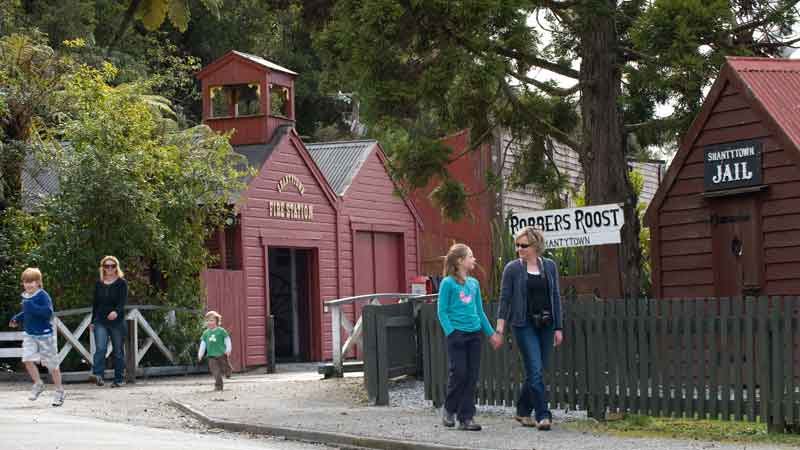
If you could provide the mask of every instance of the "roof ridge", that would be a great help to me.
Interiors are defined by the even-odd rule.
[[[308,143],[304,144],[307,146],[339,144],[354,143],[364,143],[371,142],[375,143],[379,142],[375,139],[360,139],[356,140],[352,140],[330,141]]]

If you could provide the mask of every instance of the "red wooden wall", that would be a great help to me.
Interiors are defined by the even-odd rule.
[[[302,144],[293,131],[279,143],[259,173],[250,183],[243,195],[245,199],[241,208],[244,264],[246,279],[247,366],[266,364],[266,327],[265,318],[269,315],[266,258],[265,253],[269,246],[304,248],[314,250],[318,257],[318,269],[312,273],[312,323],[317,324],[321,323],[322,307],[321,301],[337,298],[337,269],[338,261],[336,235],[336,211],[314,173],[315,166],[309,165],[310,157],[302,157]],[[267,215],[267,200],[309,203],[314,205],[313,220],[309,222],[272,218]],[[279,180],[286,174],[294,175],[300,179],[306,189],[303,195],[291,188],[278,193],[276,186]],[[322,358],[319,333],[326,330],[315,325],[315,338],[311,344],[311,354],[314,359]]]
[[[245,298],[244,279],[244,272],[240,271],[211,269],[201,272],[201,278],[206,294],[206,311],[214,310],[221,314],[223,318],[222,326],[230,333],[232,342],[232,350],[230,360],[234,370],[238,371],[242,369],[247,340],[245,330],[243,326]]]
[[[475,151],[467,154],[448,165],[447,169],[451,176],[465,184],[466,189],[471,193],[484,193],[468,198],[469,212],[463,219],[455,223],[445,221],[442,217],[440,210],[433,205],[429,196],[437,184],[435,180],[424,188],[413,192],[412,197],[425,225],[420,237],[422,273],[430,275],[441,275],[443,263],[442,258],[454,242],[464,243],[470,246],[479,265],[472,275],[476,277],[484,288],[489,288],[488,283],[491,272],[491,264],[493,255],[491,226],[490,221],[495,216],[493,194],[485,190],[485,173],[491,169],[491,149],[489,145],[484,145]],[[470,146],[469,130],[464,130],[441,140],[445,145],[452,149],[452,155],[459,155]]]
[[[403,199],[394,194],[394,185],[388,174],[381,158],[380,150],[376,147],[366,160],[341,200],[340,238],[341,248],[339,263],[341,282],[341,297],[371,293],[408,292],[410,288],[410,278],[418,274],[418,243],[419,227],[413,213]],[[330,332],[324,334],[323,346],[326,350],[326,358],[330,357]],[[346,314],[354,324],[360,310],[349,309]],[[324,316],[323,330],[330,330],[330,314]]]

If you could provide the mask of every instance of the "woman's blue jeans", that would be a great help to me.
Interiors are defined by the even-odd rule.
[[[553,347],[554,329],[550,327],[538,329],[529,324],[521,327],[513,327],[514,334],[522,355],[526,374],[526,378],[521,390],[517,405],[517,416],[528,417],[535,410],[535,420],[539,421],[545,418],[551,418],[551,413],[548,408],[547,394],[544,383],[543,372],[546,367],[550,352]]]
[[[93,366],[92,371],[95,376],[102,377],[105,370],[105,363],[109,336],[111,337],[113,349],[114,381],[118,383],[122,383],[125,366],[124,349],[124,343],[127,332],[127,327],[125,322],[122,320],[120,324],[112,325],[107,325],[99,323],[94,323],[95,352],[93,356]]]

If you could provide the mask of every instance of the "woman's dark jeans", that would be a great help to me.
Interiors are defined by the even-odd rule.
[[[473,419],[475,412],[475,391],[479,376],[481,347],[481,331],[471,332],[466,332],[456,330],[447,336],[447,344],[449,368],[449,376],[446,400],[444,406],[448,413],[456,414],[458,421],[463,422]]]
[[[92,371],[95,376],[102,378],[105,370],[105,363],[109,336],[111,337],[113,349],[114,381],[118,383],[122,383],[125,366],[124,349],[124,343],[127,332],[126,322],[122,321],[118,324],[112,325],[107,325],[99,323],[94,324],[95,352],[93,356],[93,366]]]
[[[547,395],[544,384],[543,372],[546,367],[550,352],[553,348],[554,330],[551,326],[539,329],[530,325],[519,327],[513,327],[514,334],[522,355],[526,374],[526,378],[517,403],[517,415],[523,417],[531,416],[531,411],[535,411],[535,420],[539,421],[545,418],[553,417],[547,406]]]

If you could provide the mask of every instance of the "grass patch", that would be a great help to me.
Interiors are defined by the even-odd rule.
[[[779,444],[795,447],[800,447],[800,434],[790,434],[768,433],[766,424],[759,423],[710,420],[682,419],[666,418],[637,415],[627,415],[624,419],[615,421],[598,422],[591,420],[586,420],[565,424],[563,427],[577,431],[592,433],[605,433],[627,437],[656,438],[669,438],[691,440],[717,441],[744,443]]]

